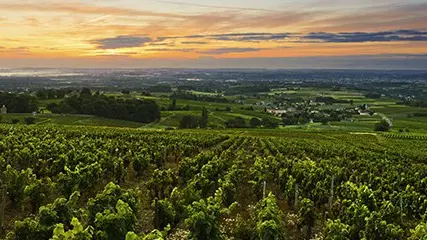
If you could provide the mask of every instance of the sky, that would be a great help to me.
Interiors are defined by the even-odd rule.
[[[300,68],[427,69],[427,0],[388,1],[384,0],[229,0],[65,0],[0,0],[0,68],[17,67],[123,67],[142,68],[151,67],[218,68]]]

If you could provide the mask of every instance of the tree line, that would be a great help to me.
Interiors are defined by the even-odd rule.
[[[91,93],[90,89],[85,88],[78,94],[66,98],[58,104],[54,103],[50,103],[47,107],[52,113],[73,114],[82,114],[93,115],[107,118],[120,119],[139,122],[147,123],[156,121],[160,119],[160,110],[156,102],[151,100],[127,99],[122,99],[103,95],[98,92],[94,94]]]
[[[29,113],[34,112],[38,110],[38,102],[37,98],[27,94],[4,93],[0,93],[0,107],[4,106],[3,105],[7,107],[7,111],[10,113]]]

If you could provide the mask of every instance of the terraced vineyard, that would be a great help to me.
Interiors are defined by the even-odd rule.
[[[399,133],[383,133],[384,137],[388,138],[405,139],[414,139],[423,140],[427,140],[427,136],[426,134],[412,133],[407,133],[403,134]]]
[[[381,135],[357,135],[345,133],[326,133],[251,131],[149,131],[87,127],[14,127],[0,126],[0,184],[7,187],[4,227],[0,237],[10,239],[244,239],[420,239],[427,235],[427,226],[424,220],[427,209],[427,141],[391,138]]]

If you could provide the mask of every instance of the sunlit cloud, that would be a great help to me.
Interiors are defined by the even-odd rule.
[[[259,51],[264,49],[261,48],[218,48],[214,49],[211,49],[203,51],[199,51],[199,53],[211,55],[220,55],[230,53],[239,53],[250,52],[254,52]]]
[[[33,12],[46,12],[61,13],[84,14],[96,15],[101,14],[112,14],[124,16],[139,16],[150,17],[173,18],[183,18],[186,16],[184,15],[169,13],[163,13],[152,11],[122,8],[123,7],[109,7],[78,3],[77,2],[67,3],[54,3],[50,4],[28,3],[29,2],[21,3],[17,3],[13,1],[8,2],[0,3],[0,9],[10,11]]]

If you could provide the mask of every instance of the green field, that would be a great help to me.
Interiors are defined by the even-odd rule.
[[[84,115],[74,115],[52,114],[36,114],[35,116],[32,114],[22,114],[15,113],[11,114],[2,115],[2,121],[0,122],[11,124],[12,120],[15,119],[19,120],[19,124],[25,124],[25,118],[32,117],[36,117],[36,125],[67,125],[100,126],[122,127],[133,128],[137,128],[142,126],[145,124],[130,121],[114,119],[108,119],[94,116]]]
[[[143,96],[137,92],[126,95],[119,92],[106,92],[105,95],[123,98],[134,98],[152,100],[156,102],[162,110],[160,121],[147,124],[83,115],[67,115],[49,114],[45,109],[43,114],[36,115],[37,124],[42,125],[51,124],[68,125],[112,126],[117,127],[153,129],[175,128],[179,127],[180,120],[187,115],[200,116],[203,108],[208,109],[208,128],[224,128],[224,122],[241,116],[248,123],[251,118],[266,119],[280,123],[282,119],[264,112],[265,107],[258,103],[263,102],[270,103],[272,96],[282,95],[292,98],[301,98],[307,100],[313,99],[320,96],[325,97],[331,97],[341,100],[353,101],[352,105],[348,103],[340,103],[316,106],[317,110],[334,110],[355,107],[366,103],[370,109],[390,119],[393,124],[392,132],[406,131],[413,132],[427,132],[427,117],[410,117],[415,113],[426,113],[427,109],[406,106],[397,104],[395,100],[383,97],[379,99],[366,98],[363,93],[352,90],[333,91],[329,89],[301,88],[297,90],[275,89],[268,93],[261,93],[254,96],[227,96],[229,103],[206,102],[176,99],[177,109],[188,107],[189,110],[168,111],[172,101],[169,97],[171,93],[155,93],[151,96]],[[355,115],[350,119],[338,122],[330,122],[324,125],[320,124],[308,124],[280,127],[279,131],[295,130],[300,131],[339,131],[350,132],[354,131],[365,132],[372,132],[375,126],[382,118],[376,114],[372,116]],[[21,124],[25,123],[24,118],[31,116],[30,114],[8,114],[3,116],[2,122],[11,123],[12,119],[19,119]],[[39,105],[43,109],[50,103],[60,103],[63,99],[53,99],[51,100],[40,100]],[[200,95],[216,95],[216,93],[189,91],[193,94]],[[238,104],[232,101],[239,98],[243,101]],[[254,111],[242,108],[253,107]],[[225,111],[226,107],[232,111]]]

